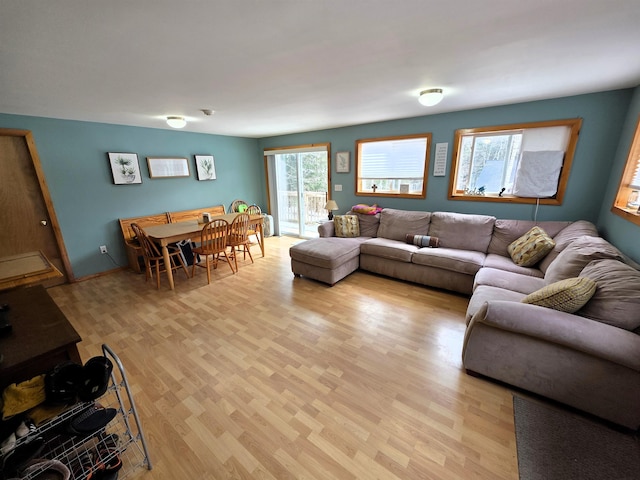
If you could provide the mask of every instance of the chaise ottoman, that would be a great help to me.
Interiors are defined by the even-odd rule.
[[[343,238],[335,237],[326,237],[303,241],[290,247],[291,267],[295,277],[305,276],[328,284],[332,286],[337,282],[359,268],[360,245],[370,237]]]

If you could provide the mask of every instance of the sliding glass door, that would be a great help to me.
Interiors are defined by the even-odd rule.
[[[277,229],[280,235],[289,235],[307,238],[318,236],[317,227],[320,221],[327,218],[327,212],[324,208],[327,200],[327,193],[329,189],[328,175],[329,171],[328,150],[326,146],[311,146],[277,150],[273,152],[265,151],[272,163],[270,170],[276,182],[270,181],[271,185],[275,187],[275,195],[271,194],[272,210],[277,212],[273,220],[277,222]]]

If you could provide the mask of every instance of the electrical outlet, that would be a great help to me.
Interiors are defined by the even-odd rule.
[[[107,249],[106,245],[102,245],[99,247],[101,255],[102,254],[106,254],[107,252],[108,254]]]

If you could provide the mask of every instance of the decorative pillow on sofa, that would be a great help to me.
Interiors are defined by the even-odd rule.
[[[588,277],[597,283],[597,290],[593,298],[576,314],[627,330],[634,331],[640,327],[640,271],[620,261],[611,259],[592,260],[580,273],[580,277]]]
[[[568,313],[573,313],[577,311],[589,301],[596,291],[596,283],[588,277],[577,277],[563,280],[546,286],[526,296],[521,302],[545,307]]]
[[[369,206],[365,204],[357,204],[359,205],[354,205],[351,209],[352,212],[369,215],[374,215],[381,212],[379,211],[383,210],[375,204],[371,206]]]
[[[349,238],[357,237],[360,235],[358,217],[355,215],[338,215],[334,217],[334,223],[335,233],[336,237]]]
[[[408,234],[406,236],[406,243],[415,245],[421,247],[428,247],[437,248],[439,245],[439,239],[440,238],[426,235],[422,235]]]
[[[525,267],[532,267],[545,257],[554,247],[555,243],[544,230],[537,226],[535,226],[518,239],[511,243],[508,247],[508,252],[512,259],[517,265]]]

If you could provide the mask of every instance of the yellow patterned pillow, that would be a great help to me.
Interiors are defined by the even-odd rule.
[[[512,259],[517,265],[525,267],[530,267],[534,265],[544,258],[555,246],[555,242],[548,236],[544,230],[539,227],[535,226],[522,236],[510,244],[507,248],[508,252]]]
[[[359,227],[359,223],[357,215],[338,215],[334,217],[334,226],[336,237],[351,238],[360,236]]]
[[[546,286],[526,296],[520,302],[542,306],[568,313],[574,313],[584,306],[594,294],[596,290],[596,282],[586,277],[577,277],[559,281]]]

